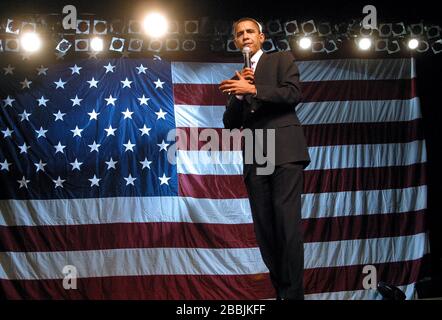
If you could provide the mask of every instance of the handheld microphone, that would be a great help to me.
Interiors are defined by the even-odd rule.
[[[245,46],[242,50],[242,52],[244,59],[244,65],[246,68],[250,68],[251,66],[250,53],[251,49],[249,47]]]

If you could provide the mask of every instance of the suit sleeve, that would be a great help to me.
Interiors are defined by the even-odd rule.
[[[225,128],[230,129],[241,128],[242,124],[243,101],[242,101],[238,99],[233,95],[228,97],[230,98],[229,99],[226,108],[226,110],[223,115],[223,123]]]
[[[257,89],[257,96],[252,98],[251,104],[255,104],[255,109],[257,109],[261,106],[261,102],[278,104],[297,105],[301,99],[301,92],[299,80],[299,70],[295,63],[295,59],[291,53],[288,52],[281,55],[278,60],[276,68],[278,73],[278,83],[271,85],[256,85]]]

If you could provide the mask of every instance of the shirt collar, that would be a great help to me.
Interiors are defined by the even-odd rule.
[[[251,58],[252,59],[250,59],[254,66],[256,66],[256,65],[263,53],[262,49],[258,50]]]

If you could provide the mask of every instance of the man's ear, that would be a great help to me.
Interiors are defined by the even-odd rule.
[[[265,36],[264,33],[260,33],[259,36],[259,41],[261,44],[262,45],[263,44],[265,40]]]

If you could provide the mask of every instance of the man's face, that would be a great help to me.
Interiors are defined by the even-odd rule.
[[[251,49],[251,55],[255,54],[261,47],[264,41],[264,34],[259,32],[259,28],[254,22],[250,21],[242,21],[236,25],[235,32],[235,44],[238,49],[241,50],[246,46]]]

